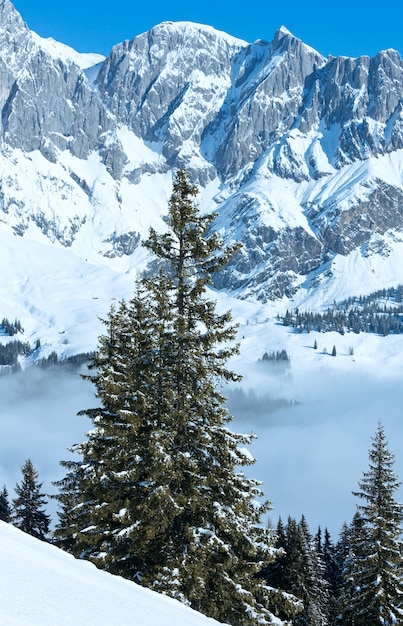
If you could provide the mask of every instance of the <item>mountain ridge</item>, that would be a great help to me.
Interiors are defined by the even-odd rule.
[[[200,190],[200,209],[218,212],[216,226],[225,242],[241,240],[244,247],[216,280],[215,287],[237,297],[259,302],[295,303],[307,302],[327,304],[328,292],[350,294],[348,284],[339,285],[341,267],[361,266],[363,292],[403,282],[403,64],[400,54],[391,48],[374,56],[326,58],[281,26],[270,43],[260,39],[250,44],[209,26],[185,22],[165,22],[112,48],[108,56],[74,54],[72,49],[33,34],[9,0],[0,2],[0,67],[3,77],[0,99],[2,109],[0,147],[0,238],[6,232],[20,239],[41,242],[47,256],[53,248],[63,247],[86,268],[90,266],[133,277],[147,265],[147,255],[140,245],[150,226],[162,231],[174,169],[185,167]],[[18,307],[37,322],[29,302]],[[3,315],[14,318],[14,311],[6,310]],[[7,286],[3,286],[2,297],[7,301]],[[358,288],[351,279],[351,290]]]

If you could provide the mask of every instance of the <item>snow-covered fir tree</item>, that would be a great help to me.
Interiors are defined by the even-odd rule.
[[[320,527],[315,537],[315,546],[317,554],[324,565],[324,570],[323,574],[328,588],[327,614],[329,624],[333,624],[337,613],[337,601],[340,577],[340,569],[337,554],[337,550],[334,544],[327,528],[326,527],[323,536]]]
[[[304,516],[303,515],[299,523],[293,518],[289,517],[286,526],[280,519],[277,528],[277,547],[282,550],[282,554],[274,563],[267,566],[263,571],[268,583],[292,594],[298,598],[301,604],[300,611],[294,616],[293,624],[300,626],[327,626],[328,622],[329,599],[328,584],[325,574],[325,565],[315,545]]]
[[[16,485],[15,490],[17,497],[12,500],[13,506],[12,522],[23,531],[41,540],[46,540],[49,533],[50,518],[46,513],[43,507],[47,504],[46,497],[41,491],[42,485],[38,480],[38,472],[33,465],[29,458],[22,467],[22,479],[21,483]]]
[[[99,566],[174,597],[217,620],[240,626],[278,623],[270,610],[275,596],[285,615],[293,612],[294,598],[272,588],[256,574],[276,556],[272,531],[262,525],[262,516],[268,509],[268,503],[259,503],[263,495],[258,481],[246,477],[241,468],[254,462],[245,446],[251,443],[251,437],[234,433],[227,427],[230,420],[222,390],[223,383],[240,379],[225,363],[237,350],[234,340],[237,333],[229,312],[217,314],[215,302],[207,297],[206,288],[215,273],[226,264],[238,248],[237,243],[224,250],[217,235],[209,233],[214,215],[200,216],[195,200],[197,191],[184,171],[178,171],[175,177],[167,220],[167,231],[160,236],[152,229],[145,245],[155,254],[158,270],[138,283],[133,298],[110,311],[89,376],[95,387],[99,406],[82,412],[94,423],[86,441],[73,447],[82,460],[66,463],[67,477],[59,483],[63,513],[58,529],[58,541],[67,544],[73,553],[86,556]]]
[[[0,493],[0,520],[7,522],[10,522],[12,512],[7,489],[5,485]]]
[[[370,538],[361,516],[356,512],[350,525],[344,524],[340,536],[337,548],[340,567],[340,576],[336,606],[335,618],[334,623],[338,626],[352,626],[363,622],[355,621],[361,619],[357,612],[356,601],[357,586],[356,573],[370,544]]]
[[[360,490],[354,493],[364,503],[357,506],[357,511],[349,531],[344,538],[346,554],[343,573],[343,582],[340,598],[340,613],[336,623],[345,626],[394,626],[403,623],[403,546],[401,538],[403,515],[403,505],[396,501],[395,494],[400,484],[393,470],[394,455],[390,452],[383,427],[379,424],[369,454],[369,470],[365,472],[359,486]]]
[[[329,586],[326,576],[326,568],[317,538],[313,538],[310,532],[308,525],[304,516],[302,516],[298,526],[302,537],[301,546],[301,550],[305,565],[306,578],[305,581],[305,591],[303,596],[304,604],[304,612],[298,616],[294,622],[295,626],[327,626],[329,623]]]

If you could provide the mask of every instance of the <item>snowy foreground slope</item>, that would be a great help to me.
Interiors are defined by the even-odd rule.
[[[85,561],[79,561],[55,547],[40,541],[5,523],[0,521],[0,626],[160,626],[212,626],[219,623],[204,616],[172,599],[140,587],[134,583],[99,570],[93,565]]]

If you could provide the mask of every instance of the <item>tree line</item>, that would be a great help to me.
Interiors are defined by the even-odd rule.
[[[4,344],[0,344],[0,366],[9,366],[14,368],[18,368],[19,358],[22,355],[27,355],[31,350],[29,342],[22,342],[18,340],[14,340]]]
[[[0,366],[4,366],[11,367],[14,371],[19,369],[20,363],[19,364],[20,357],[24,357],[40,349],[41,343],[38,338],[33,346],[27,341],[22,341],[14,339],[4,344],[0,343]],[[93,352],[83,353],[73,355],[60,360],[58,354],[53,350],[48,356],[36,360],[35,366],[47,369],[57,367],[73,370],[77,369],[82,365],[87,363],[93,356]],[[10,322],[7,318],[3,318],[0,327],[0,333],[11,338],[18,333],[23,333],[24,331],[20,321],[16,318],[14,322]]]
[[[44,369],[49,369],[53,368],[75,371],[83,365],[87,364],[93,356],[93,352],[81,353],[60,359],[56,351],[52,351],[48,356],[36,360],[34,366]],[[29,342],[22,342],[18,340],[14,340],[4,344],[0,344],[0,366],[4,366],[11,367],[14,372],[20,370],[20,356],[24,357],[32,353],[33,349]],[[40,349],[40,343],[39,339],[36,343],[34,350]]]
[[[241,379],[226,363],[238,350],[235,327],[229,311],[218,311],[216,303],[208,297],[207,287],[240,247],[236,243],[226,248],[211,228],[215,215],[200,215],[196,202],[197,190],[182,169],[175,176],[163,235],[152,229],[143,245],[155,255],[154,271],[137,280],[132,298],[114,305],[103,322],[104,330],[85,376],[95,387],[96,404],[80,413],[92,423],[85,440],[70,447],[74,459],[60,462],[66,475],[56,483],[59,514],[51,541],[77,557],[88,559],[101,568],[168,595],[217,620],[236,626],[305,624],[311,626],[396,624],[402,621],[402,546],[400,539],[403,510],[393,497],[399,483],[392,470],[393,457],[388,450],[383,429],[379,424],[370,455],[370,467],[359,487],[357,517],[344,531],[344,546],[337,546],[338,557],[329,563],[334,551],[327,533],[311,536],[305,520],[281,522],[275,530],[263,523],[271,504],[265,500],[259,481],[247,477],[244,468],[255,463],[247,448],[254,437],[233,432],[222,386]],[[287,365],[287,354],[277,359]],[[329,573],[338,570],[334,580]]]
[[[0,326],[0,332],[2,332],[10,337],[18,333],[23,333],[25,329],[23,329],[20,321],[16,318],[14,322],[10,322],[7,318],[3,318],[1,323]]]
[[[379,334],[383,336],[403,333],[403,304],[402,300],[403,286],[399,285],[394,288],[379,290],[367,296],[349,298],[330,307],[323,313],[308,311],[301,311],[298,307],[293,311],[286,311],[285,316],[278,316],[285,326],[291,326],[301,332],[309,332],[313,330],[320,332],[336,331],[343,335],[346,332],[353,332],[358,334],[362,332]]]

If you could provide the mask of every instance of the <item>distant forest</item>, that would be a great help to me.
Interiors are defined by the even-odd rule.
[[[312,331],[325,332],[336,331],[343,335],[346,332],[360,333],[361,332],[378,334],[384,336],[403,333],[403,284],[396,287],[379,290],[366,296],[352,297],[340,302],[335,303],[324,312],[301,311],[298,307],[292,311],[287,310],[284,316],[277,316],[285,326],[294,327],[299,333]],[[0,366],[8,366],[18,370],[19,364],[19,357],[27,355],[41,346],[39,340],[33,348],[29,343],[15,339],[5,344],[0,344]],[[91,358],[92,354],[82,354],[60,361],[57,354],[54,352],[37,364],[43,367],[62,365],[71,368],[78,367]],[[0,335],[11,337],[24,332],[20,320],[10,322],[7,318],[3,318],[0,324]],[[286,370],[289,365],[289,357],[280,353],[274,354],[264,354],[262,360],[278,364]]]
[[[294,327],[300,332],[309,332],[313,330],[320,332],[338,331],[342,335],[346,332],[358,333],[362,332],[378,334],[384,336],[403,333],[403,285],[396,286],[398,287],[379,290],[367,296],[352,297],[338,303],[336,302],[323,313],[308,311],[301,311],[297,308],[293,311],[287,311],[284,317],[277,316],[282,320],[284,325]]]
[[[14,368],[18,367],[18,359],[20,355],[25,355],[29,353],[31,349],[29,342],[23,342],[19,340],[14,340],[0,345],[0,366],[10,366]],[[7,318],[3,318],[0,325],[0,335],[11,337],[24,332],[20,320],[16,319],[14,322],[10,322]]]
[[[21,341],[16,338],[4,344],[0,344],[0,367],[4,366],[13,371],[20,369],[19,359],[26,356],[40,348],[41,344],[38,339],[34,347],[27,341]],[[45,368],[60,366],[64,368],[74,370],[86,363],[94,356],[93,352],[77,354],[60,360],[56,352],[52,351],[47,358],[39,359],[34,365]],[[0,336],[11,337],[24,332],[20,320],[16,319],[13,323],[6,318],[4,318],[0,324]]]

